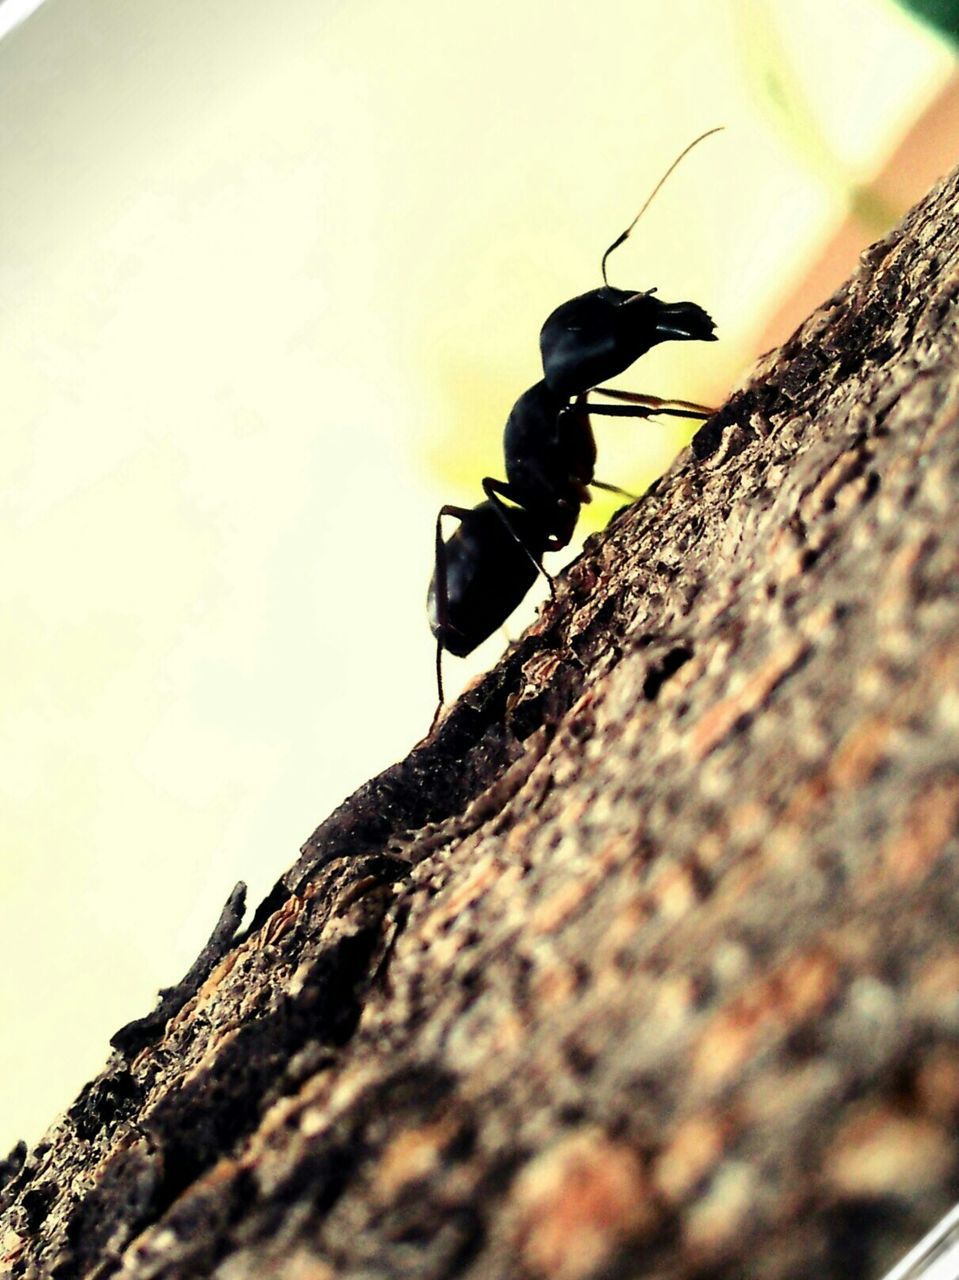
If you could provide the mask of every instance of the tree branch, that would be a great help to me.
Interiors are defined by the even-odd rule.
[[[10,1276],[320,1280],[334,1276],[765,1278],[879,1276],[955,1200],[959,1186],[959,767],[959,178],[955,174],[865,256],[858,274],[758,368],[645,497],[588,544],[527,636],[452,708],[433,737],[359,791],[316,830],[293,866],[186,1002],[131,1059],[117,1054],[20,1168],[9,1164],[0,1250]]]

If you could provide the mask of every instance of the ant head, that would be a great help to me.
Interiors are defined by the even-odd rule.
[[[629,236],[659,191],[679,164],[690,151],[705,139],[722,130],[724,126],[717,126],[701,134],[686,146],[673,161],[658,182],[631,223],[614,241],[605,252],[601,261],[601,271],[604,285],[609,288],[609,283],[606,264],[609,257]]]

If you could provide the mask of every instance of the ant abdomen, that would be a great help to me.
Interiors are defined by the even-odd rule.
[[[445,543],[429,586],[427,605],[430,627],[440,649],[464,658],[499,628],[524,598],[540,572],[537,564],[547,546],[548,539],[539,521],[521,508],[509,508],[509,527],[494,502],[486,501],[473,508],[444,507],[439,514],[457,517],[460,525]],[[437,520],[438,546],[442,538]]]

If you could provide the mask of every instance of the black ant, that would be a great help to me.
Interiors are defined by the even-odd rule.
[[[444,702],[441,662],[443,650],[465,657],[497,629],[516,608],[540,573],[553,582],[541,563],[544,553],[568,546],[583,504],[590,501],[589,486],[625,493],[594,478],[596,451],[590,415],[709,417],[714,410],[698,404],[599,388],[597,383],[621,373],[653,346],[667,340],[715,340],[713,320],[695,302],[663,303],[650,292],[632,292],[610,287],[605,266],[611,253],[625,241],[669,175],[694,145],[719,130],[713,129],[693,141],[672,163],[631,223],[604,253],[601,264],[604,285],[564,303],[547,318],[539,337],[545,376],[516,401],[504,430],[505,481],[487,477],[482,482],[486,500],[472,509],[445,505],[436,518],[435,568],[428,595],[428,618],[437,643],[436,669],[439,700],[434,725]],[[444,515],[458,518],[460,527],[444,542],[441,526]],[[589,390],[622,402],[614,405],[598,405],[587,400]]]

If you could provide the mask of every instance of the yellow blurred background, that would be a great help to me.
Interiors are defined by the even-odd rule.
[[[49,0],[17,26],[30,3],[0,2],[0,387],[4,439],[0,521],[4,567],[0,899],[0,1149],[38,1135],[104,1061],[112,1031],[152,1007],[156,988],[175,982],[195,957],[235,880],[246,879],[254,907],[316,824],[359,783],[405,753],[426,731],[434,708],[433,645],[423,613],[436,509],[443,501],[474,505],[483,474],[502,475],[500,432],[513,400],[538,377],[538,327],[558,302],[599,284],[599,258],[679,151],[701,130],[726,125],[683,163],[609,267],[613,284],[699,302],[715,317],[721,342],[657,348],[619,383],[657,394],[719,403],[759,350],[779,339],[854,266],[855,255],[955,160],[957,88],[948,51],[887,0],[661,0],[494,0],[468,7],[428,0],[397,6],[378,0],[205,1]],[[664,468],[685,437],[677,428],[615,421],[597,424],[602,478],[638,490]],[[446,671],[451,695],[503,649],[501,635]]]

